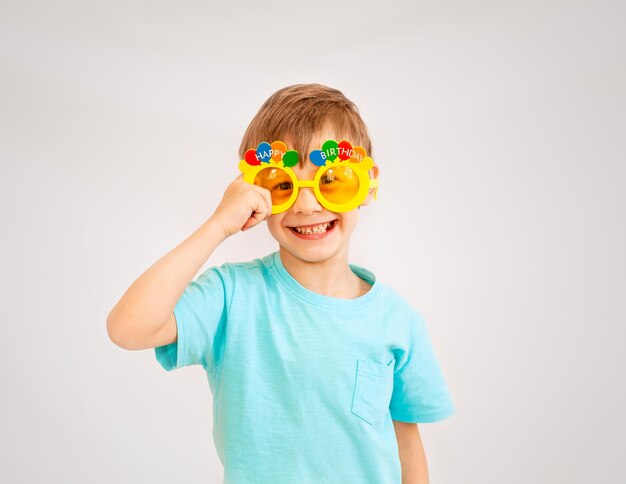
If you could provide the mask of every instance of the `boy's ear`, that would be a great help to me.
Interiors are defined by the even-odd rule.
[[[378,188],[373,188],[369,190],[368,194],[365,199],[361,204],[361,206],[364,206],[369,204],[373,198],[374,191]],[[379,170],[380,171],[378,166],[374,164],[370,170],[369,169],[370,178],[378,178],[379,174]]]

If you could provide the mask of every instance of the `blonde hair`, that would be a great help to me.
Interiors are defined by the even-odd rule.
[[[261,107],[248,126],[242,140],[239,150],[239,154],[242,160],[246,149],[256,148],[259,143],[265,141],[271,143],[277,139],[286,142],[289,149],[294,149],[298,151],[301,166],[305,163],[309,155],[308,150],[313,136],[329,129],[337,142],[344,137],[355,146],[360,145],[371,155],[371,143],[366,126],[359,113],[357,106],[343,95],[339,90],[318,84],[296,84],[280,89],[270,96]]]

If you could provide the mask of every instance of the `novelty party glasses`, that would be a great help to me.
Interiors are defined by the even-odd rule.
[[[272,206],[272,215],[289,209],[295,201],[300,187],[310,187],[321,205],[333,212],[347,212],[357,207],[364,201],[370,188],[376,188],[373,199],[377,198],[378,179],[370,179],[368,171],[373,165],[373,160],[367,154],[365,149],[359,146],[353,147],[349,142],[344,140],[338,143],[334,140],[327,140],[323,145],[321,150],[313,150],[310,155],[311,161],[319,167],[313,180],[299,180],[291,167],[298,163],[298,151],[288,150],[286,144],[281,141],[267,142],[260,143],[256,150],[250,149],[245,152],[244,159],[239,162],[239,170],[244,174],[244,181],[267,189],[271,192]]]

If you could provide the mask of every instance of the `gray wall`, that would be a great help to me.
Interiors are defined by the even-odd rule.
[[[382,182],[378,200],[361,211],[361,220],[352,242],[352,262],[370,268],[381,281],[397,289],[424,314],[458,413],[444,422],[421,425],[433,484],[626,482],[622,460],[625,443],[623,357],[625,308],[624,206],[625,61],[624,7],[617,1],[420,2],[298,3],[293,2],[219,3],[185,1],[115,2],[1,2],[0,7],[0,184],[2,224],[2,410],[0,481],[14,483],[197,483],[221,481],[222,470],[211,439],[211,393],[201,366],[165,373],[151,351],[125,351],[107,340],[105,317],[123,292],[145,269],[189,235],[214,211],[227,184],[237,175],[237,149],[245,127],[263,101],[278,88],[298,82],[318,82],[337,87],[358,104],[370,128]],[[264,223],[230,238],[207,260],[207,265],[262,256],[277,248]]]

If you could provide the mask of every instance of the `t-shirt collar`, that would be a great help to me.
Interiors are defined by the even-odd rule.
[[[271,267],[278,279],[287,289],[304,302],[317,306],[324,307],[331,309],[354,310],[360,309],[370,304],[376,297],[380,290],[380,284],[373,272],[363,267],[353,264],[348,264],[352,272],[372,285],[368,292],[356,298],[352,299],[337,298],[320,294],[312,291],[301,285],[285,268],[280,257],[279,251],[276,251],[263,258],[267,265]]]

